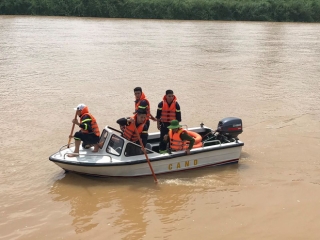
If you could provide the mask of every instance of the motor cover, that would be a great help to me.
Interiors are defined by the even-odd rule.
[[[240,118],[232,117],[228,117],[219,121],[217,129],[217,132],[224,135],[228,136],[228,138],[237,138],[237,136],[243,132],[242,125],[242,121]]]

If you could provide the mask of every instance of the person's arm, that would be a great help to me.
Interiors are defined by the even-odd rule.
[[[162,110],[163,102],[160,102],[158,105],[157,113],[156,117],[157,121],[157,127],[160,131],[160,125]]]
[[[147,107],[148,112],[150,115],[150,119],[154,121],[157,121],[157,119],[152,115],[150,105],[150,101],[149,104],[147,103],[148,104]]]
[[[119,119],[118,119],[116,123],[120,125],[121,126],[129,125],[128,124],[127,118],[121,118]]]
[[[190,150],[192,149],[195,142],[195,139],[191,136],[186,133],[187,132],[182,132],[180,136],[181,140],[185,141],[189,141],[189,145],[188,149]]]
[[[143,130],[140,135],[143,145],[144,146],[146,146],[148,138],[148,128],[146,124],[145,123]]]
[[[123,132],[124,131],[124,127],[130,124],[129,119],[131,118],[121,118],[117,120],[117,124],[121,125],[120,126],[120,128]]]
[[[87,116],[84,116],[80,124],[79,125],[80,128],[84,130],[86,130],[90,132],[92,132],[92,118],[91,120],[90,116],[86,115]]]
[[[181,115],[180,104],[179,106],[178,102],[176,102],[176,121],[177,119],[180,123],[182,121],[181,119]]]

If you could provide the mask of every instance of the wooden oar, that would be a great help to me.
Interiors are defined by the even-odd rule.
[[[132,122],[132,124],[134,124],[135,129],[135,133],[137,134],[141,147],[144,153],[147,160],[149,166],[154,178],[155,183],[157,183],[157,179],[152,167],[146,151],[145,147],[144,147],[141,139],[135,124],[135,122]]]
[[[67,147],[69,148],[71,140],[75,125],[75,123],[73,123],[70,135],[69,134],[69,139]],[[77,111],[76,111],[74,119],[78,118],[77,117]]]

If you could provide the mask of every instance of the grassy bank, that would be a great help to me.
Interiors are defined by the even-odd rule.
[[[118,18],[167,19],[200,20],[236,20],[259,21],[275,21],[298,22],[320,22],[320,0],[0,0],[0,14],[5,15],[32,15],[65,16],[97,17]]]

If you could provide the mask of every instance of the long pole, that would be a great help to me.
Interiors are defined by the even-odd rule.
[[[69,139],[67,147],[69,148],[70,145],[73,132],[74,131],[75,123],[73,123],[70,135],[69,134]],[[74,119],[78,118],[77,117],[77,111],[76,111]]]
[[[132,122],[132,124],[134,124],[135,129],[135,133],[137,134],[140,144],[146,158],[151,171],[154,178],[155,183],[157,183],[157,179],[152,167],[151,163],[148,157],[145,147],[144,147],[141,139],[135,124],[135,122]]]

